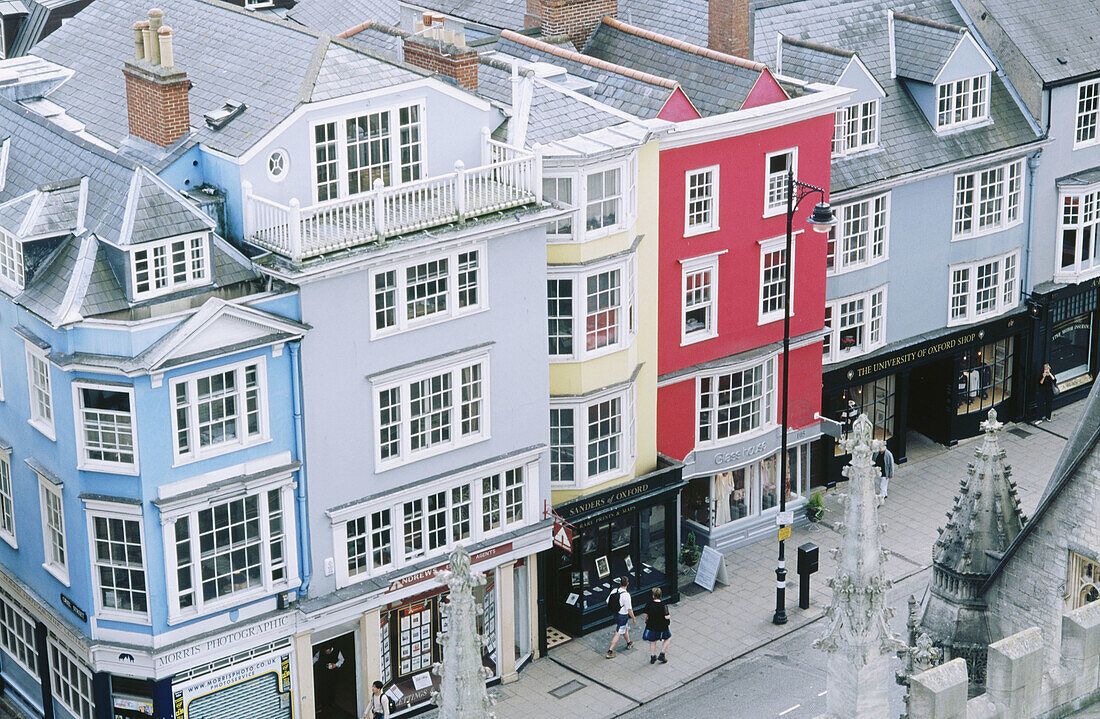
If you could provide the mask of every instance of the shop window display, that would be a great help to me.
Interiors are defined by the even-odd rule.
[[[779,456],[774,455],[764,460],[733,470],[690,480],[681,497],[683,515],[687,519],[705,527],[719,527],[750,517],[756,517],[776,508],[779,498],[777,486],[779,471]],[[788,502],[801,496],[810,471],[809,444],[789,448],[786,489]]]
[[[1087,312],[1055,324],[1051,333],[1049,362],[1053,373],[1061,383],[1088,373],[1091,353],[1092,327],[1092,312]]]
[[[860,414],[866,413],[873,425],[873,438],[885,441],[893,437],[895,426],[895,391],[896,377],[891,375],[860,385],[851,386],[835,399],[833,416],[842,424],[843,432],[846,437],[851,431],[852,424]],[[840,442],[835,442],[834,451],[836,457],[845,454]]]
[[[974,349],[956,358],[956,384],[955,403],[957,415],[983,412],[1011,398],[1014,361],[1014,338],[1007,338]]]

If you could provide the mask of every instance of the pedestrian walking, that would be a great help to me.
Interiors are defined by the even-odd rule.
[[[374,681],[371,690],[370,700],[362,716],[362,719],[389,719],[389,703],[387,699],[383,694],[383,685],[381,681]]]
[[[1043,369],[1038,388],[1039,412],[1039,417],[1035,423],[1042,422],[1044,419],[1048,421],[1052,419],[1052,406],[1053,398],[1058,391],[1056,386],[1057,380],[1055,376],[1052,372],[1049,364],[1044,364]]]
[[[884,446],[883,450],[877,453],[875,457],[875,465],[880,469],[880,475],[878,479],[878,489],[877,493],[886,499],[888,494],[888,488],[890,480],[894,474],[895,464],[893,455],[888,448]]]
[[[660,588],[653,588],[651,598],[647,603],[643,611],[646,616],[646,624],[642,640],[650,642],[650,665],[656,662],[667,663],[666,652],[671,636],[669,607],[662,602],[662,592]],[[660,655],[657,654],[657,641],[661,642]]]
[[[633,648],[633,644],[629,636],[628,622],[633,622],[634,626],[638,626],[632,606],[631,596],[628,591],[629,581],[627,577],[622,577],[619,587],[608,600],[610,605],[616,598],[618,603],[618,610],[615,615],[616,629],[609,648],[605,656],[610,659],[615,657],[615,648],[621,637],[625,637],[627,649]]]

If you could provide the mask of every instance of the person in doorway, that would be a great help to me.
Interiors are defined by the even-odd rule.
[[[859,411],[854,400],[849,399],[846,406],[841,414],[841,419],[844,439],[847,439],[852,430],[854,422],[859,417]]]
[[[374,681],[371,690],[370,699],[366,709],[363,714],[361,719],[389,719],[390,714],[389,703],[388,699],[383,694],[383,685],[381,681]]]
[[[895,464],[893,455],[888,448],[884,446],[883,450],[875,454],[875,465],[880,469],[880,475],[878,479],[878,489],[877,493],[885,499],[887,498],[889,482],[894,473]]]
[[[653,588],[652,594],[643,611],[646,617],[646,624],[642,639],[650,643],[650,665],[656,662],[667,663],[666,652],[671,637],[669,607],[662,602],[662,592],[660,588]],[[656,649],[658,640],[662,643],[659,657]]]
[[[1052,419],[1052,403],[1056,388],[1057,379],[1052,372],[1049,364],[1044,364],[1043,369],[1038,388],[1039,412],[1039,417],[1035,423],[1042,422],[1044,419],[1048,421]]]
[[[316,693],[319,698],[317,704],[318,713],[330,713],[335,707],[336,688],[339,680],[340,669],[345,661],[343,654],[332,644],[326,644],[323,648],[314,654],[313,661],[315,680],[321,683]]]
[[[615,648],[621,637],[625,637],[627,649],[633,648],[633,644],[629,636],[628,622],[632,622],[636,628],[637,622],[633,610],[631,596],[628,591],[629,579],[624,576],[620,581],[620,585],[617,591],[618,610],[615,615],[616,629],[609,648],[606,654],[606,658],[610,659],[615,657]]]

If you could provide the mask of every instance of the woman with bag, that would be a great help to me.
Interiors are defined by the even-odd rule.
[[[666,652],[671,636],[669,628],[670,618],[668,606],[662,602],[662,593],[660,588],[653,588],[652,594],[643,611],[646,616],[646,625],[643,635],[643,640],[650,642],[650,665],[656,662],[667,663]],[[661,650],[658,657],[656,647],[658,641],[662,641]]]
[[[1043,369],[1043,373],[1039,382],[1038,390],[1039,410],[1039,417],[1036,423],[1046,420],[1051,420],[1052,414],[1052,407],[1053,397],[1059,392],[1056,385],[1057,381],[1055,376],[1051,371],[1050,364],[1044,364]]]

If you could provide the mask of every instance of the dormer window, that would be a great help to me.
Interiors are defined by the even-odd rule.
[[[193,236],[179,237],[160,242],[144,243],[131,250],[134,299],[145,299],[209,282],[208,238],[204,232]]]
[[[986,121],[989,116],[989,74],[985,74],[937,85],[937,129],[941,130]]]
[[[24,283],[24,272],[22,244],[9,234],[0,231],[0,276],[2,284],[16,291],[21,291]]]
[[[843,156],[878,146],[878,128],[879,100],[871,100],[840,108],[836,111],[832,155]]]

